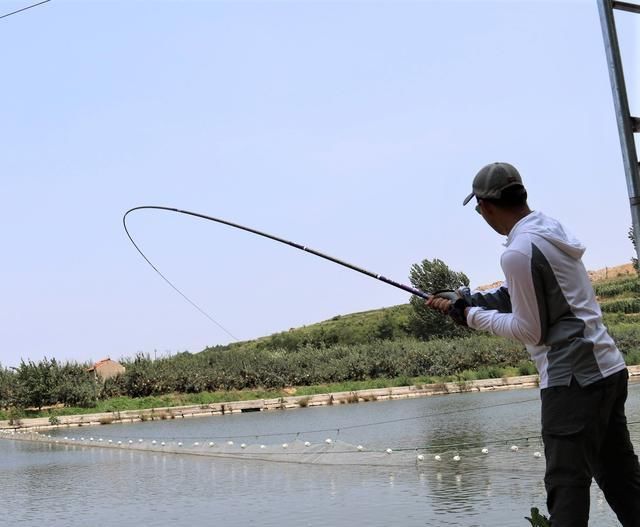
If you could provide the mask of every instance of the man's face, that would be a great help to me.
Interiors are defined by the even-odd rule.
[[[486,201],[482,199],[478,199],[477,204],[475,209],[484,219],[497,233],[501,234],[505,234],[500,226],[501,225],[500,218],[500,210],[491,203]]]

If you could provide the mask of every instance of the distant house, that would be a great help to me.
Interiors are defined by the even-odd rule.
[[[119,363],[110,359],[111,358],[106,358],[95,363],[88,371],[94,373],[95,377],[104,380],[114,377],[118,375],[124,374],[126,368]]]

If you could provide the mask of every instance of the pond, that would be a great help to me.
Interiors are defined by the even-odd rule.
[[[539,394],[537,390],[510,391],[460,394],[433,397],[187,419],[149,421],[142,423],[59,429],[46,442],[0,440],[0,494],[5,505],[0,525],[111,526],[149,527],[175,525],[274,526],[527,526],[525,518],[533,505],[545,511],[544,460],[539,433]],[[595,483],[592,488],[591,520],[595,526],[619,525]],[[631,384],[627,409],[634,446],[640,447],[640,383]],[[249,454],[265,453],[254,460]]]

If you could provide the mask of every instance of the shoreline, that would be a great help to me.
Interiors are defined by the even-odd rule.
[[[268,399],[260,399],[199,405],[180,406],[74,415],[56,417],[57,423],[52,424],[49,417],[28,418],[20,419],[18,424],[9,424],[9,420],[0,421],[0,430],[25,430],[63,428],[140,422],[181,418],[214,416],[229,413],[241,413],[290,409],[320,406],[423,397],[439,395],[534,388],[538,386],[538,375],[522,376],[408,386],[328,393],[305,396],[291,396]],[[628,366],[630,381],[635,378],[640,378],[640,366]]]

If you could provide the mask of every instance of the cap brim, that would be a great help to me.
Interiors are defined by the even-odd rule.
[[[463,206],[465,206],[475,195],[474,191],[467,196],[463,202]]]

